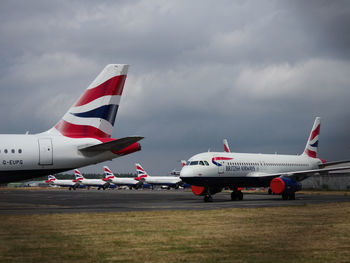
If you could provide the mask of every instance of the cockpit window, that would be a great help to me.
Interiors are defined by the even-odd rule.
[[[203,161],[199,161],[199,165],[203,165],[204,167],[204,162]]]
[[[208,166],[209,166],[209,163],[206,161],[204,161],[205,165]]]
[[[194,161],[190,162],[191,167],[193,165],[198,165],[198,161]]]
[[[187,160],[186,165],[190,165],[190,161],[188,161]]]

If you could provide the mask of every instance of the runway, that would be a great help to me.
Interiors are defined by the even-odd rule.
[[[296,200],[290,201],[283,201],[280,196],[268,195],[264,193],[252,193],[244,194],[244,201],[231,201],[229,192],[220,193],[213,196],[214,200],[211,204],[203,202],[203,198],[194,195],[188,190],[99,190],[84,190],[70,191],[66,189],[13,190],[8,189],[0,189],[0,215],[37,214],[61,213],[102,212],[122,212],[156,210],[184,210],[207,209],[234,208],[272,207],[283,206],[288,206],[325,203],[350,202],[350,196],[344,195],[316,195],[297,193]]]

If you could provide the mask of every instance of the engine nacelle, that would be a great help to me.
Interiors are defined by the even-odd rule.
[[[291,178],[285,177],[275,177],[270,183],[270,187],[271,191],[275,194],[292,193],[301,190],[301,184],[295,180]]]
[[[195,186],[191,185],[191,189],[194,194],[199,196],[203,196],[207,194],[208,192],[208,187],[200,186]],[[210,194],[213,195],[222,191],[222,188],[220,187],[209,187]]]

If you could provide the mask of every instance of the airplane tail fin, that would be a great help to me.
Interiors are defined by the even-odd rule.
[[[104,166],[104,174],[105,176],[103,180],[106,181],[113,179],[115,177],[112,171],[106,166]]]
[[[145,171],[139,163],[136,163],[135,166],[136,166],[137,174],[137,180],[141,180],[143,178],[149,177],[149,176],[146,171]]]
[[[48,180],[47,180],[44,182],[48,183],[52,182],[56,180],[56,177],[53,175],[48,175]]]
[[[304,150],[303,155],[306,155],[312,158],[317,158],[318,150],[318,146],[320,130],[320,117],[316,117],[310,134]]]
[[[114,124],[124,86],[128,68],[128,65],[122,64],[108,64],[89,86],[82,95],[65,114],[62,118],[49,132],[61,134],[61,135],[73,138],[83,138],[87,137],[91,138],[110,138]]]
[[[74,170],[75,180],[73,181],[80,181],[84,179],[84,177],[78,169],[76,169]]]
[[[224,148],[225,153],[226,152],[230,152],[230,150],[227,139],[225,139],[223,140]]]

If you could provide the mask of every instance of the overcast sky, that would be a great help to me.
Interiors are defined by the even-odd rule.
[[[134,163],[139,161],[150,174],[161,175],[181,166],[177,161],[207,150],[223,151],[222,139],[227,137],[232,152],[251,152],[297,154],[303,151],[315,117],[321,116],[320,156],[329,161],[350,158],[350,1],[260,1],[208,1],[164,1],[160,0],[126,1],[4,1],[0,1],[0,116],[1,122],[0,133],[38,133],[49,129],[54,125],[106,65],[112,63],[131,64],[113,132],[113,137],[122,137],[130,135],[143,135],[142,151],[108,162],[83,168],[82,172],[102,172],[102,165],[108,165],[115,172],[135,172]]]

